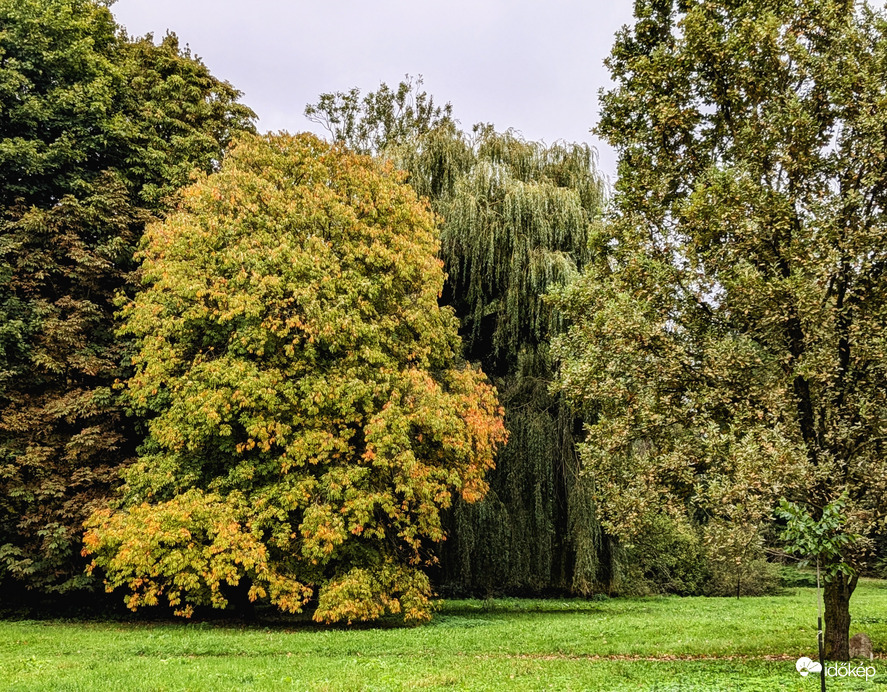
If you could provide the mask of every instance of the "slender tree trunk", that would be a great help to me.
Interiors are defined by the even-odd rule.
[[[849,631],[850,623],[849,602],[858,580],[857,576],[849,577],[840,574],[824,584],[825,630],[825,656],[827,660],[838,661],[849,661]]]

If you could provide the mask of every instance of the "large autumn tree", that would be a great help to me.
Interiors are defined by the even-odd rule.
[[[233,132],[251,128],[252,113],[237,102],[239,92],[215,78],[170,35],[157,46],[150,37],[134,41],[123,34],[104,3],[87,0],[0,0],[0,575],[4,597],[12,597],[25,587],[39,593],[70,591],[88,584],[80,551],[83,521],[119,485],[118,470],[135,451],[136,438],[113,389],[115,380],[126,376],[126,341],[115,336],[114,298],[135,266],[132,256],[147,219],[163,213],[176,189],[187,183],[192,169],[213,170]]]
[[[582,280],[556,298],[574,324],[557,346],[562,362],[561,389],[594,420],[583,454],[611,531],[635,535],[659,512],[686,518],[729,549],[759,539],[782,496],[797,503],[817,521],[828,507],[843,506],[840,537],[859,536],[832,553],[826,565],[825,606],[827,657],[842,660],[848,657],[849,602],[871,538],[883,533],[887,506],[887,265],[885,206],[887,199],[887,20],[863,4],[836,0],[706,2],[637,1],[635,25],[620,32],[608,63],[617,87],[604,94],[600,132],[620,154],[610,243],[603,245]]]
[[[136,463],[127,470],[122,504],[93,515],[85,542],[111,587],[127,587],[131,608],[164,600],[186,615],[197,605],[226,606],[233,587],[295,613],[316,596],[315,619],[325,621],[371,620],[389,612],[413,621],[429,618],[430,584],[423,570],[431,561],[430,545],[443,537],[440,513],[454,494],[475,501],[486,493],[485,475],[505,434],[495,392],[481,372],[462,362],[455,315],[436,303],[444,282],[434,216],[393,169],[306,135],[241,138],[217,172],[189,186],[177,211],[149,229],[142,254],[145,288],[126,309],[126,332],[137,338],[136,373],[127,385],[130,401],[148,420],[149,436]]]

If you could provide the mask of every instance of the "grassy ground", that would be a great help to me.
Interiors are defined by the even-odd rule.
[[[614,599],[606,601],[565,601],[511,600],[447,602],[431,623],[424,627],[332,628],[294,622],[245,627],[208,623],[138,623],[47,621],[0,621],[0,690],[36,692],[220,690],[410,690],[414,689],[654,691],[658,692],[819,691],[819,677],[800,677],[794,663],[802,655],[816,659],[815,598],[813,589],[794,589],[781,596],[743,599],[689,598]],[[868,664],[878,670],[874,678],[829,678],[829,690],[887,690],[887,582],[865,581],[852,598],[853,632],[868,631],[881,658]]]

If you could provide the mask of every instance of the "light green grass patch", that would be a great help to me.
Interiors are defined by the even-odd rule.
[[[430,624],[422,627],[332,628],[292,621],[252,627],[199,623],[145,623],[25,621],[0,621],[0,689],[25,692],[60,691],[145,692],[259,690],[564,690],[688,692],[755,691],[817,691],[820,683],[814,676],[802,678],[795,669],[794,660],[803,655],[816,659],[815,596],[812,589],[798,589],[784,596],[755,598],[651,598],[598,601],[568,600],[447,601]],[[853,631],[868,631],[881,658],[873,663],[878,672],[873,680],[829,679],[829,690],[887,690],[887,582],[863,581],[852,601]]]

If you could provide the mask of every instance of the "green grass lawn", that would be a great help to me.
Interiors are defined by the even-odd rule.
[[[530,690],[641,690],[662,692],[791,691],[819,691],[819,677],[802,678],[795,670],[795,660],[803,655],[816,659],[815,592],[804,587],[771,598],[645,598],[598,601],[542,600],[447,601],[430,624],[421,627],[331,628],[295,621],[243,627],[213,623],[139,623],[80,621],[0,621],[0,689],[33,692],[48,690],[60,691],[287,690],[409,690],[413,689]],[[873,680],[829,678],[829,690],[887,690],[887,582],[863,581],[852,599],[853,632],[868,631],[881,658],[871,663],[878,670]]]

